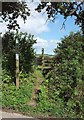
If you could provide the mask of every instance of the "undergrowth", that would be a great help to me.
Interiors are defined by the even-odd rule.
[[[41,71],[37,70],[36,70],[32,73],[27,74],[20,72],[20,86],[18,90],[13,82],[10,82],[11,80],[10,76],[7,75],[6,72],[3,74],[2,89],[3,87],[2,98],[2,108],[6,109],[5,108],[14,110],[20,112],[29,116],[47,117],[51,116],[52,117],[68,117],[72,118],[72,117],[76,118],[76,115],[74,109],[69,107],[68,109],[68,105],[65,105],[64,101],[57,96],[54,96],[53,94],[53,98],[50,98],[49,95],[50,95],[48,89],[49,80],[44,78]],[[36,100],[37,104],[38,105],[34,106],[29,105],[30,100],[31,102],[33,88],[34,88],[37,83],[39,86],[40,91],[36,96]],[[39,78],[43,80],[44,81],[40,84],[38,84],[39,82]],[[70,101],[69,105],[73,104]]]

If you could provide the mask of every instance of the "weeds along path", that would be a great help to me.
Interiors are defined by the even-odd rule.
[[[32,95],[31,100],[29,103],[29,105],[35,107],[37,104],[36,100],[37,96],[39,93],[40,91],[41,93],[40,88],[40,86],[45,79],[42,74],[41,71],[37,70],[36,72],[35,70],[34,77],[35,77],[34,86],[32,91]]]

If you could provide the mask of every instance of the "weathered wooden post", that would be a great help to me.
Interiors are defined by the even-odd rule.
[[[44,66],[44,48],[42,48],[42,69]]]
[[[16,87],[19,88],[19,48],[18,50],[19,44],[18,46],[19,43],[17,39],[16,40]]]

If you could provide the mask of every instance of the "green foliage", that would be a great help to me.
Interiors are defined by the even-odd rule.
[[[27,73],[32,70],[32,66],[34,65],[35,52],[34,51],[33,45],[36,41],[33,37],[35,36],[31,35],[27,35],[27,33],[21,33],[23,32],[19,33],[7,32],[3,35],[2,39],[2,43],[3,47],[2,51],[3,55],[2,64],[3,70],[4,68],[7,72],[8,70],[8,76],[9,74],[12,78],[13,80],[15,77],[15,73],[16,65],[15,54],[18,53],[19,53],[20,59],[20,71],[26,72]],[[16,40],[17,39],[19,41],[18,46],[17,50],[16,48],[16,44],[15,46]]]
[[[20,87],[18,90],[13,82],[11,84],[9,80],[11,79],[9,75],[8,77],[8,75],[4,73],[3,78],[7,78],[3,80],[5,81],[2,81],[2,86],[3,90],[2,95],[2,106],[3,108],[6,107],[10,109],[16,110],[23,111],[23,112],[29,109],[28,103],[31,99],[32,91],[33,87],[33,83],[31,82],[29,81],[31,81],[28,75],[24,74],[25,73],[20,73]],[[26,77],[21,77],[24,76]]]
[[[39,93],[37,101],[38,101],[38,106],[37,107],[38,111],[43,112],[44,113],[48,111],[50,105],[49,104],[48,98],[46,92],[46,87],[42,85],[40,88],[41,92],[42,93]]]
[[[84,45],[84,37],[79,33],[73,34],[75,33],[71,33],[69,36],[65,37],[55,50],[54,64],[52,65],[54,66],[51,71],[47,74],[47,78],[46,81],[42,74],[42,71],[35,68],[36,69],[32,72],[26,72],[26,68],[22,66],[20,68],[21,70],[19,76],[20,74],[20,87],[18,90],[12,81],[11,82],[12,78],[9,73],[11,73],[6,68],[4,63],[3,77],[2,84],[3,89],[2,96],[2,106],[21,111],[22,112],[36,114],[42,114],[46,116],[66,117],[75,118],[83,118],[84,110],[84,96],[83,98],[84,92],[83,94],[84,88],[84,84],[83,86],[84,80],[84,51],[83,53]],[[36,93],[34,97],[37,103],[36,106],[37,107],[29,105],[30,100],[31,102],[32,97],[32,93],[35,88],[36,90],[35,85],[39,90],[41,92]],[[22,62],[24,59],[25,64],[23,65],[26,65],[24,54],[23,56],[21,56]],[[24,45],[24,47],[20,49],[24,51],[22,53],[26,52],[26,49]],[[10,48],[8,48],[4,53],[8,50],[8,52]],[[8,54],[4,54],[5,57]],[[8,61],[4,61],[5,64]],[[20,38],[19,41],[20,43]]]
[[[64,38],[60,44],[59,42],[59,45],[55,51],[56,54],[54,60],[54,67],[53,69],[48,76],[50,78],[49,81],[49,97],[57,101],[57,98],[59,98],[63,100],[65,105],[67,116],[69,116],[71,115],[73,118],[74,116],[83,117],[83,110],[82,103],[83,95],[82,97],[83,92],[82,89],[84,89],[84,85],[83,87],[84,81],[84,51],[83,53],[84,45],[84,37],[79,33],[73,34],[75,33],[71,33],[69,36],[65,37]],[[70,113],[70,114],[68,113],[69,111]]]
[[[9,22],[8,23],[7,25],[8,29],[12,30],[10,29],[17,30],[20,28],[20,27],[17,21],[17,18],[20,17],[22,18],[24,22],[25,22],[25,21],[30,14],[30,10],[29,10],[27,5],[26,2],[22,1],[17,0],[19,1],[15,2],[2,2],[2,14],[0,15],[3,21],[4,19],[5,22]]]
[[[49,18],[53,18],[52,21],[54,22],[56,18],[56,16],[60,14],[61,15],[63,15],[64,19],[67,20],[67,17],[71,16],[75,16],[75,24],[79,25],[81,28],[83,32],[84,35],[84,21],[83,23],[84,19],[84,11],[83,6],[84,4],[82,0],[79,4],[79,2],[68,1],[70,2],[50,2],[50,6],[48,2],[43,2],[39,3],[39,4],[36,9],[38,12],[41,12],[43,8],[44,10],[44,7],[47,14],[49,20],[52,20]],[[64,20],[62,28],[63,27],[65,27],[65,22]]]
[[[41,79],[44,80],[44,78],[41,72],[41,71],[35,69],[35,71],[31,73],[30,71],[28,74],[21,71],[19,75],[20,77],[20,87],[21,88],[17,89],[14,83],[9,81],[12,79],[10,78],[12,77],[8,76],[6,71],[3,71],[3,75],[2,88],[3,88],[2,95],[2,107],[5,108],[11,109],[22,112],[23,113],[27,114],[29,113],[30,115],[34,115],[35,113],[38,114],[38,112],[42,112],[43,110],[40,110],[40,104],[41,104],[40,102],[42,102],[42,103],[42,107],[41,108],[42,109],[45,109],[45,107],[44,106],[43,103],[44,102],[40,99],[41,97],[39,97],[40,101],[39,100],[38,103],[38,108],[36,105],[36,108],[31,106],[29,103],[31,102],[32,94],[34,88],[36,84],[40,85],[39,83]],[[45,100],[45,97],[46,96],[47,98],[47,94],[45,92],[45,94],[46,95],[44,96],[44,89],[45,91],[46,89],[46,87],[45,86],[41,86],[42,95],[44,98],[42,99]],[[46,100],[45,103],[46,105]],[[41,96],[40,94],[39,96]],[[46,109],[46,111],[47,109],[46,107]]]
[[[46,83],[47,82],[49,81],[47,80],[43,83],[46,85],[41,85],[40,88],[41,92],[39,94],[37,98],[37,102],[38,104],[35,110],[37,111],[37,114],[39,112],[46,115],[47,116],[53,116],[60,117],[64,117],[64,111],[65,113],[63,101],[59,98],[57,98],[57,101],[53,101],[55,100],[48,97],[48,89]]]
[[[50,7],[48,4],[47,6],[47,2],[43,2],[39,3],[39,4],[36,9],[38,12],[42,12],[40,11],[45,8],[46,12],[48,16],[48,19],[53,18],[52,22],[53,21],[55,20],[55,16],[59,14],[59,13],[64,16],[64,20],[65,19],[69,16],[75,16],[75,23],[81,27],[84,34],[84,18],[83,1],[82,1],[78,3],[76,2],[51,2],[51,3]],[[19,1],[19,0],[16,2],[2,2],[2,9],[3,7],[1,16],[2,20],[9,23],[7,25],[8,29],[12,30],[11,29],[17,30],[21,27],[19,27],[19,23],[17,22],[17,18],[20,17],[22,18],[24,22],[25,22],[27,18],[30,14],[31,13],[29,8],[28,10],[28,8],[27,3],[23,1]],[[64,26],[64,23],[63,24]]]

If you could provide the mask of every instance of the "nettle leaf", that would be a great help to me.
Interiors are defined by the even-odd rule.
[[[78,93],[78,90],[75,88],[73,92],[75,96],[76,95],[77,97]]]
[[[73,100],[69,100],[67,103],[68,107],[71,108],[75,106],[75,102]]]

